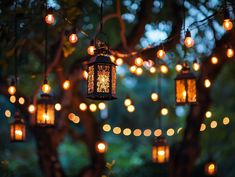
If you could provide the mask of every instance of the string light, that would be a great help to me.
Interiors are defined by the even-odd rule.
[[[104,102],[100,102],[98,105],[98,107],[100,110],[104,110],[106,108],[106,104]]]
[[[114,64],[116,60],[116,58],[112,55],[110,55],[110,59]]]
[[[230,47],[229,47],[226,52],[226,54],[228,58],[232,58],[234,55],[234,50]]]
[[[206,79],[204,82],[204,86],[207,88],[211,87],[211,83],[209,79]]]
[[[154,131],[154,135],[157,137],[158,137],[162,135],[162,130],[161,129],[157,129]]]
[[[62,85],[64,90],[68,90],[70,87],[70,81],[69,80],[65,80]]]
[[[226,31],[230,31],[233,27],[233,24],[230,19],[224,19],[223,23],[223,27]]]
[[[151,74],[157,73],[155,72],[157,71],[156,67],[152,66],[149,70]]]
[[[152,132],[150,129],[145,129],[143,133],[144,135],[144,136],[148,137],[151,136]]]
[[[133,135],[137,137],[141,136],[142,132],[140,129],[136,129],[133,131]]]
[[[136,72],[135,71],[136,75],[138,75],[139,76],[143,74],[143,69],[141,67],[137,67]]]
[[[224,117],[223,119],[223,123],[224,125],[228,125],[230,121],[231,120],[227,117]]]
[[[54,24],[55,20],[55,18],[53,14],[53,11],[50,7],[47,11],[47,14],[44,19],[46,23],[50,25]]]
[[[166,65],[162,64],[160,67],[160,69],[163,74],[167,74],[168,72],[168,67]]]
[[[123,59],[122,58],[118,58],[116,61],[117,66],[121,66],[123,63]]]
[[[130,130],[132,129],[126,128],[123,130],[123,134],[126,136],[130,136],[132,131]]]
[[[28,107],[28,110],[30,114],[31,114],[35,113],[36,109],[34,105],[32,104],[31,103]]]
[[[130,105],[127,107],[127,111],[131,113],[135,111],[135,106],[134,105]]]
[[[111,130],[111,126],[109,124],[105,124],[103,125],[103,129],[105,132],[109,132]]]
[[[166,108],[162,108],[161,111],[161,115],[166,116],[168,113],[168,109]]]
[[[199,71],[200,69],[200,64],[196,61],[198,60],[194,60],[193,65],[193,70],[195,71]]]
[[[78,37],[76,33],[73,33],[69,35],[69,42],[73,44],[74,44],[78,41]]]
[[[121,128],[119,127],[114,127],[113,129],[113,133],[118,135],[119,134],[121,133]]]
[[[96,49],[95,46],[91,45],[87,48],[87,53],[92,56],[93,55],[94,55]]]
[[[94,104],[90,104],[89,108],[91,112],[95,112],[97,110],[97,106]]]
[[[132,100],[128,97],[126,97],[124,101],[124,105],[127,107],[131,105],[132,104]]]
[[[5,116],[8,118],[12,117],[11,116],[11,111],[10,110],[6,110],[5,112]]]
[[[84,103],[80,103],[79,107],[81,111],[86,111],[87,109],[87,105]]]
[[[173,136],[175,132],[174,129],[171,128],[167,130],[167,135],[169,136]]]
[[[210,125],[212,129],[213,128],[216,128],[217,126],[217,122],[216,121],[212,121]]]
[[[98,141],[96,144],[96,152],[100,154],[104,154],[108,149],[107,143],[103,141]]]
[[[130,70],[131,73],[135,73],[137,69],[137,66],[133,65],[134,66],[131,66],[129,70]]]
[[[211,111],[207,111],[205,114],[206,118],[211,118],[212,116],[212,112]]]
[[[218,60],[219,61],[217,57],[213,56],[211,59],[211,63],[214,64],[218,64]]]
[[[141,66],[143,65],[143,59],[141,57],[137,57],[135,60],[135,65],[140,67]]]
[[[194,46],[194,40],[192,39],[190,31],[187,29],[185,39],[184,41],[184,45],[188,48],[190,48]]]
[[[55,106],[55,110],[60,111],[62,107],[60,103],[56,103]]]
[[[203,132],[201,131],[205,131],[206,127],[206,126],[203,122],[200,127],[200,131]]]
[[[42,89],[43,93],[48,94],[51,92],[51,88],[49,84],[45,82],[42,87]]]
[[[86,81],[88,78],[88,73],[85,69],[83,72],[83,77]]]
[[[157,56],[159,59],[163,59],[166,55],[166,53],[164,49],[159,49],[157,52]]]
[[[178,72],[180,72],[182,69],[183,68],[181,64],[178,63],[175,67],[175,70]]]
[[[10,95],[10,101],[11,103],[15,103],[16,102],[16,98],[13,94],[11,97]]]
[[[153,101],[155,102],[158,101],[159,97],[157,93],[153,92],[151,95],[152,102]]]
[[[8,88],[8,92],[10,95],[14,95],[16,93],[16,89],[15,85],[11,84]]]

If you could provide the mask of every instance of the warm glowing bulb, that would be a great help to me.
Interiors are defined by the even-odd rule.
[[[111,130],[111,126],[109,124],[105,124],[103,125],[103,129],[105,132],[109,132]]]
[[[62,107],[60,103],[56,103],[55,106],[55,110],[60,111]]]
[[[83,72],[83,78],[87,80],[88,78],[88,73],[85,69]]]
[[[73,33],[71,35],[70,33],[69,39],[70,43],[74,44],[75,43],[78,41],[78,37],[77,34]]]
[[[161,111],[161,115],[166,116],[168,113],[168,109],[166,108],[162,108]]]
[[[151,74],[157,73],[155,72],[157,71],[156,67],[152,66],[149,70]]]
[[[143,70],[143,69],[139,67],[136,69],[136,73],[135,71],[136,75],[140,76],[141,74],[142,76]]]
[[[219,60],[218,59],[217,57],[213,56],[211,59],[211,63],[213,64],[217,64]]]
[[[135,107],[133,105],[129,105],[127,108],[127,111],[131,113],[135,111]]]
[[[114,64],[116,59],[113,55],[110,55],[110,59]]]
[[[177,64],[175,67],[176,71],[179,72],[183,69],[181,68],[183,68],[181,64]]]
[[[138,67],[134,65],[132,66],[131,66],[129,70],[130,70],[131,73],[135,73],[137,68]]]
[[[211,118],[212,116],[212,112],[211,111],[207,111],[205,114],[206,118]]]
[[[25,102],[25,99],[22,97],[20,97],[18,101],[22,106]]]
[[[193,64],[193,70],[195,71],[199,71],[200,69],[200,64],[196,61],[194,61]]]
[[[42,89],[43,92],[47,94],[50,93],[51,89],[50,85],[48,84],[43,84]]]
[[[10,95],[14,95],[16,92],[16,87],[14,86],[9,86],[8,88],[8,92]]]
[[[29,113],[33,114],[33,112],[34,114],[36,109],[35,106],[32,104],[28,106],[28,109]]]
[[[80,103],[79,107],[81,111],[86,111],[87,109],[87,105],[84,103]]]
[[[160,69],[163,74],[164,74],[168,73],[168,69],[166,65],[161,65]]]
[[[228,48],[226,52],[226,54],[228,58],[232,58],[234,55],[234,50],[232,48]]]
[[[194,46],[194,39],[193,41],[192,37],[186,37],[184,41],[184,43],[186,47],[190,48]]]
[[[204,86],[207,88],[209,88],[211,85],[211,83],[209,79],[206,79],[204,82]]]
[[[97,110],[97,106],[94,104],[90,104],[89,108],[91,112],[95,112]]]
[[[216,121],[212,121],[210,125],[212,129],[213,128],[216,128],[217,126],[217,122]]]
[[[227,117],[224,117],[223,119],[223,123],[224,125],[228,125],[230,121],[231,120]]]
[[[152,101],[154,101],[154,102],[158,101],[159,97],[157,93],[152,93],[151,96]]]
[[[106,104],[104,102],[100,102],[98,105],[98,107],[100,110],[104,110],[106,108]]]
[[[97,152],[102,154],[106,152],[107,150],[107,144],[103,142],[97,142],[96,145],[96,150]]]
[[[132,104],[132,100],[130,98],[126,98],[124,101],[124,104],[126,107]]]
[[[167,135],[169,136],[173,136],[175,132],[174,129],[170,128],[167,130]]]
[[[6,110],[5,112],[5,116],[9,118],[10,116],[11,118],[11,111],[10,110]]]
[[[68,90],[70,87],[70,81],[69,80],[65,80],[63,83],[63,88],[64,90]]]
[[[96,49],[95,46],[91,45],[87,48],[87,53],[90,55],[94,55]]]
[[[163,59],[165,57],[166,53],[163,49],[161,49],[157,51],[157,56],[159,59]]]
[[[16,102],[16,98],[13,94],[11,97],[10,95],[10,101],[11,103],[15,103]]]
[[[45,22],[50,25],[53,24],[54,24],[55,20],[55,18],[53,14],[47,14],[45,17]]]
[[[117,66],[121,66],[123,63],[123,59],[122,58],[118,58],[116,61]]]
[[[137,57],[135,60],[135,65],[138,66],[142,66],[143,64],[143,59],[141,57]]]
[[[223,28],[228,31],[232,29],[233,28],[233,24],[230,19],[224,19],[223,24]]]

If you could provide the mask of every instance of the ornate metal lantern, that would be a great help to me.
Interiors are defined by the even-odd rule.
[[[19,117],[19,113],[17,111],[16,113],[14,122],[10,124],[10,138],[12,142],[21,142],[25,141],[26,133],[26,127],[24,121],[24,120]]]
[[[157,138],[154,143],[152,149],[152,160],[154,163],[158,163],[160,164],[168,162],[170,157],[170,148],[168,144],[167,145],[167,140],[162,136],[161,136]]]
[[[55,125],[55,107],[54,102],[50,94],[44,93],[42,94],[41,95],[41,99],[37,101],[36,109],[35,120],[36,118],[35,124],[38,126],[46,127],[50,127]]]
[[[190,72],[190,69],[187,63],[183,63],[183,67],[180,74],[179,73],[175,79],[175,89],[176,95],[175,93],[176,100],[176,104],[180,105],[187,104],[192,104],[197,102],[197,93],[196,82],[196,78],[193,73]]]
[[[217,174],[217,167],[216,163],[212,160],[207,160],[209,161],[205,164],[204,169],[206,175],[209,176],[213,176]]]
[[[96,45],[95,55],[96,56],[92,57],[90,62],[88,65],[88,70],[87,91],[87,98],[93,99],[96,100],[109,100],[116,99],[116,65],[111,61],[110,57],[110,53],[108,48],[104,43],[100,42],[99,42],[97,47]]]

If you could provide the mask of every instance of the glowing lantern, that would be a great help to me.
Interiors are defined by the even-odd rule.
[[[193,73],[190,72],[190,69],[187,63],[184,63],[180,75],[179,73],[175,79],[175,88],[176,96],[175,94],[176,100],[176,104],[180,105],[188,103],[189,104],[196,103],[197,101],[197,93],[196,82],[196,78]]]
[[[209,176],[213,176],[217,174],[217,165],[216,164],[213,160],[209,160],[205,165],[204,167],[205,173],[205,174]]]
[[[54,126],[55,124],[55,106],[54,102],[52,98],[49,94],[45,93],[44,93],[42,94],[41,95],[41,99],[37,101],[36,109],[35,120],[36,118],[35,124],[38,126],[47,127]]]
[[[170,148],[168,144],[167,145],[167,141],[163,136],[159,136],[155,141],[152,148],[152,160],[154,163],[158,163],[160,164],[168,162],[170,157]]]
[[[12,142],[21,142],[25,141],[26,133],[26,127],[24,121],[24,120],[19,117],[19,113],[17,112],[16,111],[15,119],[13,123],[11,123],[10,128],[10,137]]]
[[[233,28],[233,24],[230,19],[229,11],[226,7],[226,9],[224,9],[224,15],[223,28],[228,31],[229,31]]]
[[[88,65],[88,71],[87,92],[87,97],[91,99],[98,100],[109,100],[116,99],[116,65],[110,61],[110,53],[108,48],[105,44],[100,42],[98,45],[97,49],[95,52],[96,56],[92,57],[90,62]]]
[[[45,22],[50,25],[53,24],[54,24],[55,20],[55,17],[54,17],[52,8],[49,8],[47,12],[47,15],[45,17]]]
[[[184,45],[188,48],[190,48],[194,46],[194,40],[192,39],[190,31],[187,29],[185,39],[184,41]]]
[[[108,146],[106,142],[104,141],[98,141],[96,144],[96,152],[100,154],[104,154],[108,149]]]

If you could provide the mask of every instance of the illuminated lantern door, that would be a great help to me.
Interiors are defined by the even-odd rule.
[[[110,53],[108,47],[104,44],[103,43],[99,46],[95,48],[97,48],[95,51],[95,56],[91,58],[91,60],[89,64],[88,65],[88,71],[87,90],[87,98],[93,99],[96,100],[109,100],[116,99],[116,65],[111,61],[110,57]]]
[[[54,101],[53,101],[51,96],[48,94],[43,93],[41,96],[41,99],[37,101],[36,112],[35,118],[36,118],[35,124],[38,126],[47,127],[54,126],[55,124],[55,108]]]
[[[12,142],[21,142],[25,141],[26,133],[26,127],[23,119],[20,118],[18,113],[16,113],[15,119],[13,123],[10,124],[10,138]]]
[[[197,101],[197,93],[196,82],[196,78],[193,73],[190,72],[189,66],[185,63],[184,63],[180,75],[179,73],[175,79],[175,100],[177,105],[190,104],[196,103]]]
[[[209,160],[205,165],[204,170],[205,170],[205,174],[208,176],[213,176],[217,174],[217,165],[216,164],[213,160]]]
[[[157,163],[161,164],[165,163],[169,161],[170,153],[170,148],[168,144],[167,145],[167,140],[162,136],[161,136],[157,138],[153,145],[152,150],[152,161],[155,163]]]

